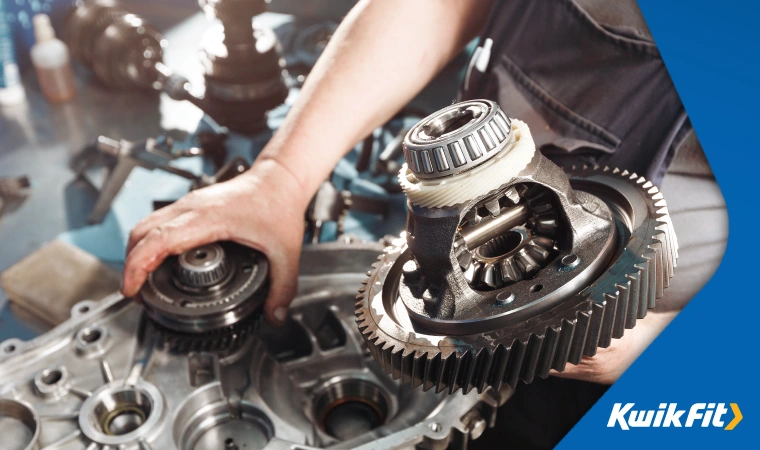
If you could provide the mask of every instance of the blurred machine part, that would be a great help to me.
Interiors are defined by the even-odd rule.
[[[160,89],[162,75],[158,68],[162,64],[164,48],[167,44],[160,31],[136,15],[130,14],[118,7],[115,1],[105,0],[90,0],[81,2],[73,9],[67,19],[64,31],[64,37],[75,59],[91,69],[102,83],[113,89]]]
[[[280,63],[281,57],[276,36],[271,29],[254,25],[253,17],[266,11],[267,2],[263,0],[198,0],[209,19],[218,19],[221,23],[206,32],[200,50],[206,85],[204,99],[208,105],[204,109],[221,124],[235,130],[251,132],[266,128],[266,112],[284,102],[288,94],[288,90]]]
[[[248,169],[249,165],[242,157],[234,158],[220,168],[214,175],[198,174],[173,166],[169,162],[182,157],[207,156],[218,164],[226,158],[226,151],[223,146],[219,146],[206,133],[201,141],[210,144],[201,148],[195,147],[184,149],[175,149],[173,140],[168,137],[149,138],[142,142],[117,141],[101,135],[95,144],[87,147],[72,159],[70,166],[78,176],[86,178],[99,192],[97,200],[88,218],[89,222],[93,224],[102,222],[116,197],[134,168],[139,167],[150,170],[160,170],[191,180],[193,190],[230,179]]]
[[[0,178],[0,216],[6,212],[13,209],[19,205],[28,194],[31,184],[29,178],[26,176],[20,176],[18,177],[10,177]]]
[[[169,348],[153,321],[147,319],[144,305],[116,294],[99,302],[85,301],[73,306],[71,320],[29,342],[12,339],[0,343],[0,418],[3,427],[4,446],[12,448],[163,449],[307,449],[332,447],[362,449],[441,448],[463,449],[493,423],[497,407],[508,399],[511,389],[454,397],[415,390],[392,380],[371,357],[354,323],[355,289],[364,274],[356,270],[374,260],[382,247],[375,243],[341,244],[335,243],[307,246],[302,254],[298,294],[290,309],[290,317],[283,327],[262,326],[257,335],[248,335],[233,347],[188,351]]]
[[[376,360],[390,375],[414,386],[448,392],[482,390],[548,376],[550,370],[564,371],[567,363],[578,364],[583,356],[595,356],[598,347],[607,347],[651,310],[674,274],[678,245],[664,198],[655,185],[632,172],[604,167],[572,167],[565,172],[538,152],[526,123],[508,118],[493,101],[475,100],[451,105],[423,119],[406,134],[403,149],[406,163],[398,175],[409,205],[406,233],[386,250],[365,281],[356,310],[358,326]]]
[[[204,69],[205,93],[197,95],[187,79],[172,72],[163,62],[163,52],[167,43],[159,31],[136,15],[127,13],[113,2],[105,0],[92,0],[80,3],[71,13],[66,23],[66,38],[75,57],[91,68],[104,84],[115,89],[127,89],[132,88],[162,90],[175,100],[189,100],[221,125],[242,133],[252,134],[266,128],[267,112],[284,102],[288,94],[280,59],[277,40],[271,29],[253,25],[253,17],[265,11],[266,0],[200,0],[200,5],[208,17],[221,22],[206,33],[200,50],[201,60]]]

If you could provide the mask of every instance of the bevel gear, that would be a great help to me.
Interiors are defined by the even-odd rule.
[[[379,257],[360,292],[356,306],[357,323],[374,357],[390,375],[414,386],[451,392],[477,390],[532,381],[536,375],[546,377],[551,369],[562,371],[568,362],[578,364],[583,356],[595,356],[598,347],[609,347],[612,338],[619,338],[652,308],[673,275],[678,246],[663,196],[653,184],[635,174],[611,168],[573,167],[564,172],[536,151],[529,130],[520,121],[511,120],[514,141],[491,150],[500,153],[471,170],[495,174],[503,164],[511,175],[499,186],[485,182],[474,197],[454,205],[433,207],[416,204],[414,195],[409,196],[408,231]],[[480,181],[464,172],[432,179],[454,193],[459,182],[471,188]],[[524,150],[527,144],[535,149],[529,163],[515,173],[509,162],[524,160],[525,151],[509,155],[518,145]],[[400,177],[407,187],[431,181],[419,179],[404,166]],[[431,145],[447,149],[449,143],[444,132]],[[476,263],[481,265],[481,276],[468,278],[467,273]],[[436,196],[433,188],[423,200],[428,205]],[[501,251],[499,264],[485,261]],[[517,254],[522,251],[530,257],[517,264]],[[421,123],[436,121],[436,113]],[[519,274],[507,269],[517,265]],[[497,109],[493,102],[482,101]]]
[[[268,262],[260,252],[232,242],[221,242],[198,247],[178,255],[167,258],[157,270],[150,274],[140,293],[148,317],[154,322],[164,341],[172,350],[214,350],[233,347],[253,332],[258,322],[259,311],[268,293]]]

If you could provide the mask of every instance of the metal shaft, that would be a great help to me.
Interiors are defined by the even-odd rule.
[[[504,210],[497,216],[489,216],[483,219],[477,225],[465,228],[461,233],[467,247],[472,250],[494,238],[505,233],[511,229],[524,223],[529,218],[529,209],[524,205],[518,205],[511,208]]]

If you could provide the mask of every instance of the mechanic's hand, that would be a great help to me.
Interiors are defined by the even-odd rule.
[[[290,172],[272,159],[258,160],[248,172],[229,181],[191,192],[173,204],[152,213],[135,226],[130,235],[123,277],[122,295],[135,296],[150,272],[154,271],[168,255],[176,255],[201,245],[218,241],[229,240],[257,249],[267,255],[270,266],[270,291],[264,307],[267,320],[275,324],[283,324],[287,313],[287,307],[296,293],[299,259],[304,229],[304,214],[310,198]]]
[[[613,339],[610,347],[598,349],[597,354],[593,357],[583,357],[579,365],[575,365],[568,363],[563,372],[551,371],[551,375],[561,377],[606,384],[613,384],[620,376],[650,344],[670,322],[678,312],[657,312],[649,311],[646,317],[637,321],[636,325],[633,329],[625,330],[624,336],[620,339]]]

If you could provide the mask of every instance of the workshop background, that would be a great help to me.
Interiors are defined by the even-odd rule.
[[[82,53],[73,48],[77,98],[71,102],[54,105],[47,103],[39,89],[28,55],[34,40],[31,17],[38,12],[49,13],[60,37],[67,38],[65,22],[71,7],[70,1],[9,1],[7,16],[12,25],[28,100],[25,104],[1,110],[4,118],[0,125],[0,177],[28,176],[31,186],[12,201],[7,201],[0,227],[3,249],[0,253],[0,273],[54,239],[48,252],[67,252],[66,243],[88,252],[113,270],[101,267],[103,277],[95,285],[85,278],[62,293],[54,278],[48,277],[48,288],[58,291],[58,301],[37,328],[30,328],[13,318],[13,310],[5,306],[0,314],[0,341],[10,337],[29,338],[65,317],[72,304],[87,290],[95,297],[117,287],[128,233],[139,220],[163,202],[176,200],[190,189],[194,181],[156,168],[170,165],[197,175],[213,175],[223,164],[241,158],[249,164],[278,127],[308,73],[340,19],[353,6],[351,1],[312,1],[305,7],[300,2],[278,1],[268,4],[268,12],[255,16],[255,23],[275,31],[286,68],[287,99],[268,114],[268,126],[245,134],[222,127],[191,102],[173,99],[140,86],[123,87],[116,76],[105,81],[75,57]],[[454,100],[466,58],[464,54],[454,62],[396,118],[362,142],[339,164],[331,181],[336,189],[354,193],[354,203],[364,203],[365,209],[354,207],[343,216],[340,209],[322,212],[340,219],[342,232],[373,241],[402,231],[405,219],[405,200],[395,180],[401,160],[399,135],[422,117]],[[214,25],[193,1],[174,0],[158,2],[129,0],[118,3],[123,9],[143,18],[164,36],[163,63],[202,91],[204,83],[203,66],[197,52],[205,32]],[[115,162],[99,154],[94,145],[99,136],[132,142],[141,149],[132,151],[141,163],[127,169],[129,178],[113,177],[115,188],[102,189],[107,179],[103,167],[114,172]],[[151,159],[144,148],[149,139],[159,139],[157,145],[174,153],[172,157]],[[336,239],[337,221],[324,220],[317,231],[322,241]],[[213,157],[181,157],[182,153],[203,146]],[[41,260],[52,260],[43,252],[33,263],[43,273],[63,268],[38,265]],[[42,305],[28,305],[27,309],[38,311]],[[46,294],[38,291],[35,296],[41,300]],[[63,266],[77,259],[73,255]],[[96,264],[89,259],[81,264]]]
[[[76,101],[57,105],[48,105],[39,89],[28,55],[34,41],[30,17],[39,11],[49,14],[60,38],[65,36],[65,20],[72,2],[59,0],[45,1],[5,0],[5,14],[12,26],[27,99],[24,105],[0,108],[0,179],[6,178],[0,206],[0,273],[19,263],[18,270],[5,275],[0,290],[0,342],[8,338],[31,339],[67,318],[72,306],[85,298],[99,298],[117,289],[127,235],[134,224],[152,210],[180,197],[194,187],[216,181],[214,174],[228,176],[250,164],[282,120],[327,39],[352,1],[310,1],[305,9],[302,2],[272,0],[267,11],[255,17],[256,24],[273,30],[281,45],[286,71],[287,100],[268,114],[265,128],[240,133],[224,124],[226,118],[207,114],[191,101],[181,99],[187,85],[174,79],[172,95],[143,90],[117,90],[99,78],[97,70],[75,61]],[[341,233],[374,242],[404,229],[405,199],[392,181],[402,161],[398,136],[426,115],[454,101],[470,46],[405,110],[358,145],[337,167],[330,186],[323,187],[321,207],[313,209],[308,241],[332,241]],[[204,65],[197,53],[205,31],[213,26],[194,1],[171,0],[156,2],[125,0],[119,5],[155,26],[167,43],[162,59],[172,74],[185,78],[195,89],[204,87]],[[705,112],[700,110],[692,79],[693,62],[672,57],[681,49],[667,46],[666,60],[673,73],[670,58],[685,66],[673,75],[707,152],[716,152],[718,138],[710,134]],[[647,364],[656,364],[661,373],[679,373],[685,353],[676,358],[657,352],[646,361],[649,352],[613,387],[615,401],[625,401],[635,377],[647,378]],[[582,431],[597,432],[604,429],[611,402],[608,394],[599,405],[564,442],[569,445],[583,443]],[[663,23],[649,21],[659,45],[685,45],[683,38],[668,37],[676,28],[662,32]],[[719,353],[716,343],[702,339],[696,358]],[[690,331],[684,316],[665,332],[669,339],[681,342],[687,338],[676,335],[675,324]],[[744,383],[735,383],[730,391],[711,394],[745,398]],[[60,280],[82,269],[91,275],[63,285]],[[711,366],[701,375],[713,380],[730,369],[717,370]],[[719,283],[731,287],[724,267],[708,289]],[[667,11],[641,5],[648,20]],[[727,169],[711,153],[713,168],[727,179]],[[675,389],[672,382],[661,382],[655,391],[661,394]],[[125,161],[126,178],[113,177],[117,164]],[[735,323],[730,333],[748,333],[752,326]],[[473,448],[492,448],[484,439]],[[705,306],[706,291],[695,300]],[[728,33],[732,25],[727,20],[721,29]],[[724,323],[748,319],[731,316]],[[620,434],[609,436],[610,441],[620,442]],[[728,255],[735,259],[743,254],[736,250]],[[718,102],[717,110],[727,111],[726,105]],[[731,228],[735,236],[747,230]],[[651,442],[651,434],[636,437]],[[731,105],[737,112],[747,105]],[[346,200],[358,206],[347,208]],[[732,188],[725,196],[736,195]],[[745,146],[741,140],[733,148]],[[50,304],[51,295],[59,300]]]

